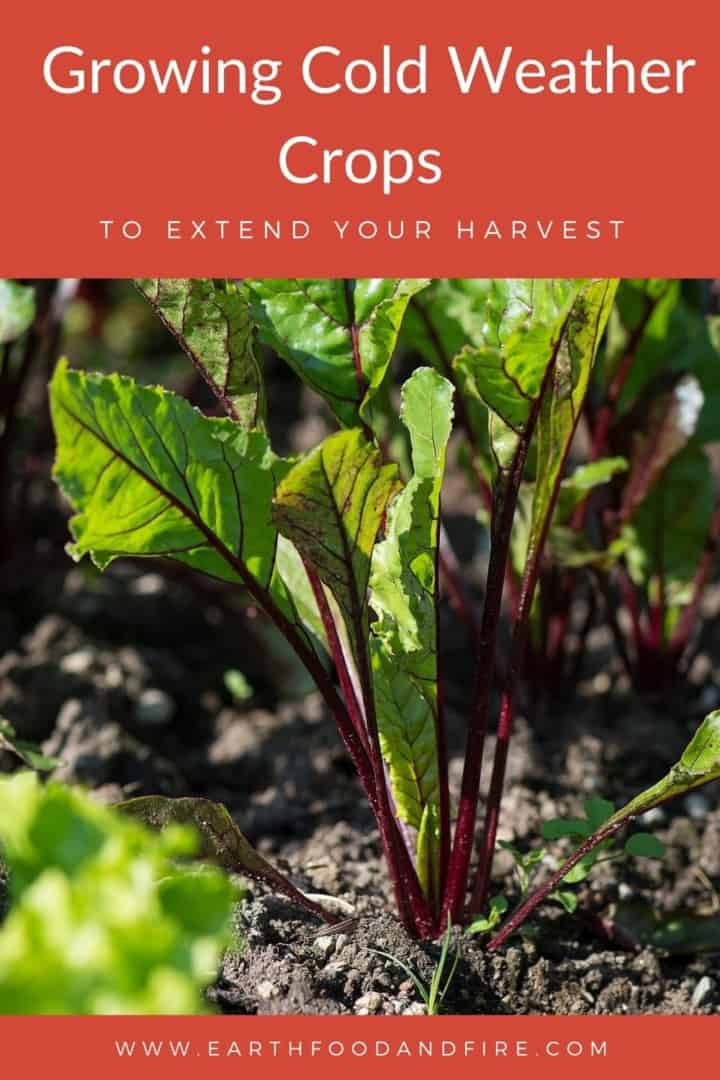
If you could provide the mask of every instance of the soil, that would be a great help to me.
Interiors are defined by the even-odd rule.
[[[87,786],[106,803],[144,793],[198,794],[226,803],[249,838],[302,888],[333,903],[346,921],[333,931],[261,886],[249,885],[237,912],[238,948],[229,954],[209,997],[224,1011],[240,1013],[417,1013],[424,1009],[407,967],[427,983],[438,960],[440,945],[412,942],[394,917],[377,833],[332,723],[316,694],[292,697],[302,687],[299,676],[260,620],[242,613],[233,595],[191,585],[193,579],[140,563],[123,563],[100,576],[85,568],[60,566],[38,574],[32,587],[8,588],[1,630],[6,650],[0,661],[0,710],[18,731],[64,761],[55,776]],[[487,955],[480,939],[466,937],[443,1009],[456,1013],[716,1013],[720,1011],[719,950],[669,954],[644,947],[629,951],[600,931],[619,903],[645,902],[664,915],[688,909],[698,917],[716,913],[720,875],[720,810],[717,785],[656,812],[650,826],[669,848],[666,859],[601,864],[581,893],[578,914],[569,917],[556,905],[545,905],[523,934],[498,955]],[[525,847],[537,842],[541,821],[578,810],[590,793],[621,801],[663,774],[703,715],[720,700],[720,675],[703,651],[676,696],[644,702],[630,696],[612,661],[605,633],[597,630],[574,698],[519,717],[500,835]],[[448,680],[452,785],[459,787],[468,652],[462,629],[455,629],[445,661]],[[234,702],[224,684],[225,671],[240,666],[255,692],[248,703]],[[512,860],[504,851],[496,858],[494,890],[513,895]],[[13,759],[0,753],[0,770],[17,767]]]

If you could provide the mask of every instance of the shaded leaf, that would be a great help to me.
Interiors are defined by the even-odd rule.
[[[542,823],[541,828],[541,834],[543,838],[551,840],[560,838],[580,836],[581,837],[588,837],[593,831],[590,827],[588,821],[584,818],[575,818],[559,819],[552,819]]]
[[[136,279],[136,285],[149,302],[158,316],[173,334],[232,418],[248,428],[264,427],[265,417],[265,395],[262,371],[254,350],[254,326],[251,319],[249,302],[243,285],[227,282],[219,285],[210,279]]]
[[[604,549],[595,548],[586,535],[569,526],[552,524],[547,546],[555,564],[565,568],[578,568],[592,566],[608,571],[627,550],[629,541],[627,534],[617,538]]]
[[[341,423],[346,426],[357,425],[362,417],[366,419],[371,399],[382,383],[393,353],[401,323],[411,296],[427,284],[428,279],[244,279],[253,301],[253,313],[264,340],[275,349],[307,384],[326,400]]]
[[[527,892],[533,874],[546,856],[546,850],[543,848],[524,853],[507,841],[498,841],[498,846],[510,853],[513,858],[521,897]]]
[[[688,955],[720,951],[720,915],[704,916],[688,913],[678,913],[669,915],[655,911],[651,906],[643,902],[618,903],[613,916],[613,921],[637,941],[660,951],[676,955]]]
[[[590,873],[601,852],[602,847],[598,847],[591,851],[586,855],[564,876],[562,880],[564,884],[577,884],[585,880]]]
[[[715,502],[710,463],[704,451],[693,441],[668,464],[650,492],[637,509],[624,533],[627,549],[628,567],[634,582],[650,592],[659,577],[663,579],[666,605],[676,607],[689,601],[693,579],[707,542]]]
[[[34,744],[18,738],[12,724],[0,715],[0,750],[12,753],[32,769],[41,772],[50,772],[62,763],[59,759],[46,755]]]
[[[615,807],[611,801],[598,797],[593,797],[584,801],[584,808],[587,819],[591,827],[591,831],[595,831],[610,818],[614,811]]]
[[[278,530],[292,542],[305,560],[314,568],[337,602],[350,632],[354,651],[362,649],[367,636],[367,591],[373,547],[389,501],[398,488],[396,466],[382,466],[380,453],[358,430],[340,431],[326,438],[321,445],[294,465],[278,486],[273,508],[273,517]]]
[[[626,842],[624,846],[625,853],[633,856],[640,857],[662,859],[666,853],[665,845],[656,837],[650,834],[644,833],[634,833]]]
[[[627,419],[630,430],[629,474],[621,500],[620,515],[623,520],[628,520],[659,479],[664,470],[676,455],[687,446],[695,432],[704,399],[699,382],[693,374],[673,378],[673,386],[651,395],[650,400],[639,403],[639,408],[633,409]]]
[[[0,346],[13,341],[22,335],[31,325],[35,317],[35,304],[34,291],[32,287],[22,285],[10,279],[0,279]]]
[[[651,304],[651,315],[634,346],[632,362],[620,401],[622,410],[628,410],[652,380],[665,373],[692,374],[698,379],[704,399],[696,431],[697,438],[702,442],[720,440],[720,367],[717,341],[713,339],[713,317],[706,317],[682,296],[682,282],[672,279],[650,279],[645,280],[623,280],[619,289],[608,338],[606,365],[608,374],[614,370],[636,335],[647,304]]]
[[[315,902],[306,897],[287,879],[256,851],[233,820],[225,806],[202,798],[170,798],[159,796],[144,796],[117,804],[116,809],[143,822],[147,826],[160,830],[175,825],[191,825],[199,832],[202,844],[200,855],[230,872],[242,874],[261,881],[324,918],[331,919]]]
[[[569,890],[555,889],[548,895],[548,899],[554,900],[561,905],[568,914],[572,915],[576,911],[578,904],[578,899],[576,894]]]

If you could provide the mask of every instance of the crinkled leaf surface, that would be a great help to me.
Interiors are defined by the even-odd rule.
[[[382,465],[380,453],[357,428],[329,436],[314,450],[292,467],[278,486],[273,507],[273,517],[278,530],[292,542],[305,560],[313,567],[336,601],[346,623],[357,659],[359,641],[365,642],[367,632],[367,591],[373,548],[389,501],[398,489],[397,470],[394,465]]]
[[[377,716],[384,758],[388,765],[394,798],[400,818],[421,833],[418,843],[418,868],[422,882],[428,889],[437,869],[437,810],[439,798],[436,721],[437,713],[437,550],[440,497],[447,445],[452,428],[453,392],[451,384],[431,368],[419,368],[403,386],[401,417],[411,436],[413,475],[390,507],[385,539],[376,546],[372,561],[371,604],[377,617],[372,626],[371,649]]]
[[[471,324],[476,335],[472,342],[455,357],[453,364],[464,399],[481,401],[490,412],[493,450],[501,467],[507,464],[537,402],[549,366],[555,358],[565,324],[583,283],[567,279],[532,280],[528,279],[490,279],[486,285],[483,317],[476,317]]]
[[[0,279],[0,346],[19,338],[29,328],[35,316],[35,306],[34,291],[32,287],[22,285],[10,279]]]
[[[51,410],[58,444],[54,475],[76,512],[70,523],[75,543],[68,549],[77,560],[87,553],[101,570],[119,556],[167,556],[186,563],[213,576],[263,590],[314,649],[292,598],[276,569],[277,532],[272,522],[271,503],[277,479],[288,467],[272,453],[265,433],[245,430],[232,420],[207,418],[181,398],[160,388],[138,386],[133,380],[119,375],[103,376],[73,371],[63,361],[57,368],[50,387]]]
[[[130,379],[116,375],[107,377],[75,371],[61,362],[51,382],[51,409],[59,446],[54,475],[78,512],[71,522],[75,542],[70,552],[78,558],[88,553],[102,570],[119,555],[170,555],[224,579],[241,580],[243,566],[263,586],[268,586],[274,565],[275,534],[270,515],[276,463],[265,434],[245,431],[229,420],[208,419],[179,397],[160,388],[140,386]]]
[[[412,300],[402,327],[401,340],[406,347],[418,352],[442,374],[447,377],[452,372],[452,361],[464,347],[484,340],[488,299],[493,287],[493,279],[469,279],[448,278],[433,280],[429,286],[416,294]]]
[[[246,279],[245,283],[253,300],[253,312],[262,336],[293,368],[300,377],[326,400],[341,423],[346,426],[358,425],[361,416],[366,418],[372,397],[382,383],[396,345],[398,333],[410,298],[427,284],[427,279]]]
[[[537,456],[536,477],[528,551],[532,551],[540,545],[556,502],[560,482],[571,442],[587,390],[592,369],[617,289],[617,280],[587,282],[578,293],[565,323],[550,376],[550,383],[540,405],[536,437]]]
[[[212,279],[136,279],[136,285],[149,302],[158,316],[174,335],[221,402],[230,416],[247,428],[263,427],[265,418],[265,394],[261,367],[254,350],[254,325],[251,318],[249,302],[244,285],[227,282],[218,285]]]

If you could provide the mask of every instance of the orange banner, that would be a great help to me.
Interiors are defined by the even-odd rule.
[[[242,275],[590,275],[715,276],[720,245],[720,221],[715,211],[714,132],[720,74],[717,55],[720,8],[714,0],[692,0],[666,7],[647,0],[607,0],[600,10],[569,0],[486,5],[450,0],[428,7],[404,0],[250,6],[224,0],[209,5],[127,0],[117,9],[89,0],[69,0],[61,5],[15,5],[4,23],[0,51],[4,161],[0,215],[0,272],[11,276]]]
[[[521,1017],[489,1016],[433,1018],[191,1017],[163,1018],[102,1017],[98,1018],[0,1018],[0,1042],[5,1073],[33,1078],[59,1074],[82,1080],[103,1076],[104,1080],[162,1080],[167,1077],[189,1078],[256,1076],[266,1080],[291,1080],[295,1076],[311,1076],[317,1080],[341,1075],[348,1080],[366,1080],[367,1076],[420,1080],[450,1073],[453,1077],[534,1078],[620,1077],[647,1074],[658,1080],[680,1076],[691,1058],[694,1063],[715,1061],[719,1020],[687,1017]]]

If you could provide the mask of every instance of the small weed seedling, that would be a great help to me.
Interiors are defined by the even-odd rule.
[[[73,507],[71,553],[77,560],[88,554],[101,570],[121,556],[169,558],[245,590],[249,602],[266,613],[310,674],[337,726],[375,815],[401,921],[412,936],[435,939],[449,923],[467,925],[486,907],[521,671],[537,630],[537,587],[547,562],[591,493],[620,473],[621,463],[600,457],[566,477],[568,460],[616,293],[616,280],[486,280],[431,283],[423,279],[246,279],[238,283],[185,279],[139,281],[140,290],[214,392],[226,416],[211,419],[163,388],[142,386],[130,378],[83,373],[60,361],[51,382],[50,400],[57,441],[56,478]],[[483,609],[477,620],[474,690],[457,811],[450,808],[439,615],[441,579],[460,603],[455,570],[442,545],[441,494],[449,439],[456,421],[465,436],[465,459],[487,507],[490,549]],[[719,716],[709,717],[668,779],[581,837],[579,851],[511,916],[487,947],[497,947],[537,903],[565,883],[567,874],[647,807],[720,774]],[[327,403],[338,428],[300,459],[278,457],[269,439],[262,355],[269,346]],[[127,808],[156,823],[195,819],[212,853],[227,865],[264,879],[325,918],[325,913],[254,852],[222,807],[199,801],[150,798]],[[504,596],[510,599],[510,643],[503,665],[496,745],[482,832],[476,836],[483,753],[498,673]],[[399,412],[392,406],[391,359],[400,338],[428,358],[403,384]],[[634,509],[608,539],[638,525]]]
[[[391,962],[404,971],[412,981],[429,1016],[438,1015],[441,1011],[443,1002],[452,983],[462,954],[461,944],[458,943],[450,959],[452,925],[450,921],[442,938],[441,951],[428,984],[424,983],[416,971],[392,954],[371,948],[369,951]],[[451,965],[447,971],[449,960]]]
[[[554,901],[561,905],[568,914],[573,914],[578,908],[578,897],[574,887],[586,880],[595,866],[607,861],[619,861],[629,856],[658,859],[665,856],[665,847],[658,838],[646,832],[634,832],[621,847],[617,847],[617,836],[613,833],[586,852],[544,897],[549,901]],[[613,816],[616,807],[610,802],[600,798],[590,798],[584,804],[585,816],[581,818],[553,819],[543,824],[541,830],[543,838],[550,841],[561,839],[586,840],[598,833]],[[498,845],[512,856],[517,884],[517,901],[525,901],[538,870],[548,861],[547,848],[537,848],[525,853],[506,841],[500,841]],[[467,928],[468,933],[489,934],[498,926],[509,907],[508,898],[498,895],[489,900],[488,914],[472,921]]]

